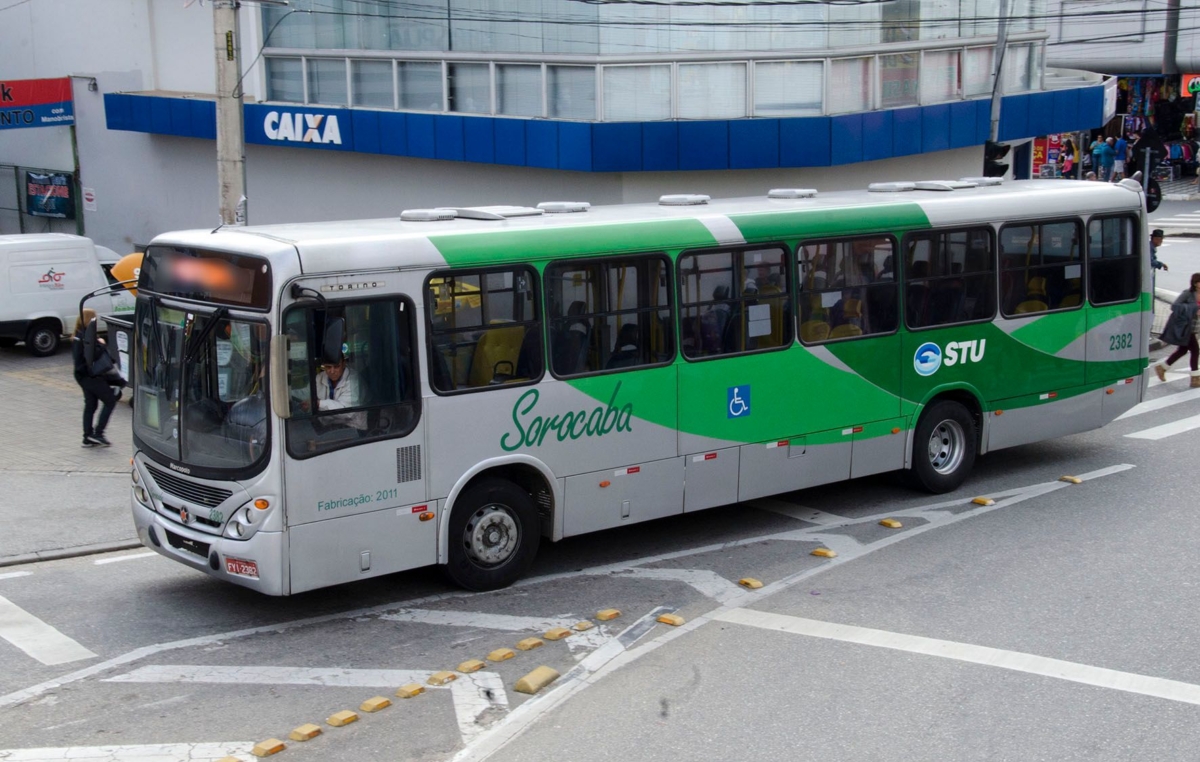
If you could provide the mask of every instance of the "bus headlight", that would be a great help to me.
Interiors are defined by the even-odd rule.
[[[131,479],[133,484],[137,485],[141,482],[139,473],[136,467],[131,468]]]
[[[133,489],[135,497],[143,506],[150,507],[149,497],[145,489],[140,485],[136,485]]]

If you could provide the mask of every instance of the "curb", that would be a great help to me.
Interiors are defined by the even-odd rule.
[[[127,540],[66,548],[0,558],[0,567],[4,567],[49,561],[139,548],[144,547],[140,540]]]

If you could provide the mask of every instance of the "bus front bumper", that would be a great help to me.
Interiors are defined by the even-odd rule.
[[[134,522],[140,541],[147,547],[170,559],[204,572],[213,577],[269,595],[285,595],[283,572],[282,532],[259,531],[246,540],[234,540],[193,530],[166,519],[140,503],[131,495]]]

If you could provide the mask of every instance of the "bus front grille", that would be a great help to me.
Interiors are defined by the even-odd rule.
[[[218,506],[232,495],[232,491],[225,489],[188,481],[163,470],[147,465],[147,468],[160,488],[165,492],[175,497],[197,504],[213,507]]]

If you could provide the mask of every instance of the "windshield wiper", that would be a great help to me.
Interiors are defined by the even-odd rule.
[[[217,323],[221,321],[228,313],[228,309],[224,307],[220,307],[211,315],[209,321],[204,327],[198,335],[193,334],[190,338],[188,345],[185,350],[184,357],[184,363],[190,363],[216,327]]]

